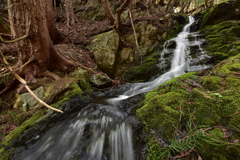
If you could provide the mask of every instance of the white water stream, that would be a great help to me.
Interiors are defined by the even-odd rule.
[[[90,104],[76,116],[68,118],[64,123],[58,123],[53,127],[44,135],[40,138],[36,136],[36,139],[39,139],[33,146],[29,147],[27,153],[24,153],[21,159],[28,160],[67,160],[76,157],[73,159],[94,160],[105,160],[109,159],[114,160],[135,160],[133,145],[132,144],[132,129],[129,120],[128,114],[121,110],[117,105],[120,101],[142,93],[147,93],[165,82],[173,78],[181,75],[188,71],[194,71],[209,68],[210,66],[201,64],[198,62],[209,57],[205,55],[202,49],[200,47],[198,53],[196,53],[198,58],[192,58],[190,54],[190,46],[200,46],[203,39],[190,41],[188,38],[190,34],[193,38],[196,33],[190,33],[190,27],[194,22],[193,17],[189,17],[189,23],[184,27],[182,32],[177,37],[167,41],[164,45],[163,51],[161,53],[161,61],[164,61],[164,57],[172,53],[171,69],[151,82],[130,84],[130,89],[125,92],[125,93],[114,98],[106,98],[106,104]],[[169,43],[176,42],[176,49],[168,49]],[[85,133],[87,129],[89,133]]]

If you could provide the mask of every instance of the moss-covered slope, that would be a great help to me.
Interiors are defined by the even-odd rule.
[[[192,127],[195,132],[201,127],[204,131],[203,135],[208,134],[212,136],[215,134],[217,126],[221,126],[217,133],[223,135],[218,139],[223,141],[219,142],[219,146],[210,144],[203,141],[199,141],[203,146],[196,148],[201,155],[205,159],[229,158],[232,159],[239,156],[239,143],[230,143],[229,139],[224,139],[225,134],[231,131],[231,142],[239,138],[240,134],[239,135],[240,127],[239,129],[240,115],[239,117],[240,105],[240,53],[239,55],[230,58],[218,64],[209,72],[202,76],[198,76],[199,73],[188,73],[163,84],[156,89],[147,94],[142,106],[137,111],[137,116],[143,123],[145,132],[154,133],[148,136],[147,137],[149,152],[149,159],[152,159],[154,155],[159,158],[161,152],[156,154],[159,147],[161,148],[160,142],[157,143],[156,137],[157,135],[166,140],[168,144],[172,141],[183,138],[184,134],[189,136],[189,122],[193,123]],[[224,145],[224,142],[229,143],[229,150],[227,150],[227,145]],[[223,133],[223,129],[228,130]],[[211,154],[208,150],[212,150]]]

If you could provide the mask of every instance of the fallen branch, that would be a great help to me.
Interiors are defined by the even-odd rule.
[[[5,64],[6,68],[8,69],[10,73],[12,73],[19,82],[23,84],[23,85],[27,90],[30,94],[31,95],[41,104],[46,107],[50,109],[58,112],[62,113],[64,112],[60,110],[52,107],[47,104],[37,97],[31,90],[27,84],[28,83],[17,74],[15,73],[6,60],[2,52],[0,50],[0,57],[1,61]]]

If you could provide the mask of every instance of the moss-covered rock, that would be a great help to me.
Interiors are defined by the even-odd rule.
[[[91,44],[87,46],[90,51],[94,53],[94,58],[99,69],[105,73],[107,73],[110,77],[113,76],[113,73],[115,69],[116,59],[117,54],[119,47],[120,38],[117,32],[113,30],[111,31],[94,36],[94,39]]]
[[[146,21],[142,21],[135,25],[136,34],[140,51],[142,56],[144,56],[153,52],[157,45],[159,45],[159,40],[166,38],[166,32],[165,30],[161,30],[151,24],[150,24]],[[124,41],[130,44],[131,44],[132,47],[133,45],[135,57],[139,57],[139,52],[136,46],[135,40],[135,36],[134,34],[130,34],[122,37]]]
[[[212,7],[208,9],[203,11],[202,15],[203,15],[201,19],[201,28],[203,28],[209,25],[214,25],[224,21],[232,20],[236,20],[240,19],[240,1],[238,0],[228,0],[230,1],[225,1]]]
[[[123,74],[122,79],[124,79],[126,81],[133,82],[137,82],[146,81],[150,79],[153,75],[160,74],[161,72],[161,70],[157,65],[159,62],[160,57],[158,52],[154,52],[154,53],[147,57],[145,58],[147,59],[143,60],[142,65],[138,66],[133,66],[129,68],[131,69],[126,70]],[[140,63],[141,59],[138,59],[139,63]]]
[[[208,42],[207,50],[209,55],[213,56],[214,57],[216,62],[219,62],[224,59],[228,57],[234,56],[240,53],[240,47],[239,49],[240,41],[239,42],[240,34],[240,22],[238,21],[234,21],[230,20],[232,21],[225,21],[218,24],[212,25],[214,26],[209,26],[200,32],[206,35],[207,35],[206,38]]]
[[[240,81],[239,77],[240,67],[240,54],[225,60],[214,67],[210,72],[200,78],[197,73],[188,73],[173,79],[161,85],[156,89],[148,93],[146,96],[142,106],[137,111],[137,117],[141,120],[144,127],[144,131],[148,133],[153,130],[158,135],[170,142],[177,139],[175,136],[179,129],[183,134],[190,130],[188,127],[190,119],[197,129],[203,127],[201,126],[210,127],[222,126],[228,128],[230,132],[234,132],[232,138],[236,140],[240,136],[235,129],[240,130],[238,123],[240,120],[238,114],[234,114],[239,112],[240,96]],[[201,141],[202,147],[196,148],[204,159],[219,159],[220,157],[223,159],[233,159],[239,155],[239,144],[231,144],[231,149],[227,150],[222,130],[220,129],[207,133],[214,136],[216,135],[217,140],[220,140],[219,145],[215,144],[210,144],[211,141]],[[148,136],[146,141],[151,153],[157,153],[158,147],[153,147],[151,141],[152,136]],[[211,153],[205,153],[211,150]]]

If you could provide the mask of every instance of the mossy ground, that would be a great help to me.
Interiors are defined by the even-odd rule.
[[[235,129],[240,131],[239,124],[240,121],[238,112],[240,111],[240,99],[236,97],[240,97],[240,54],[224,61],[215,66],[211,71],[200,77],[195,72],[186,74],[177,78],[175,78],[168,82],[160,86],[156,89],[148,93],[146,96],[142,107],[137,110],[137,117],[142,121],[146,132],[155,131],[156,134],[161,135],[161,137],[169,142],[176,139],[176,134],[179,134],[178,130],[184,133],[187,133],[187,122],[192,119],[196,128],[202,126],[209,127],[222,126],[233,129],[229,129],[229,132],[233,132],[235,136],[239,138],[239,132],[233,130]],[[210,144],[206,145],[204,142],[202,147],[198,149],[203,156],[203,157],[216,159],[220,156],[227,158],[231,157],[240,156],[235,154],[231,156],[233,150],[236,151],[237,147],[231,146],[232,150],[226,150],[226,146],[219,147]],[[148,150],[153,153],[149,153],[149,155],[155,154],[154,150]],[[208,150],[212,150],[211,154],[205,154]],[[151,143],[148,143],[148,147],[152,149]],[[221,153],[217,153],[220,149],[221,149]]]

